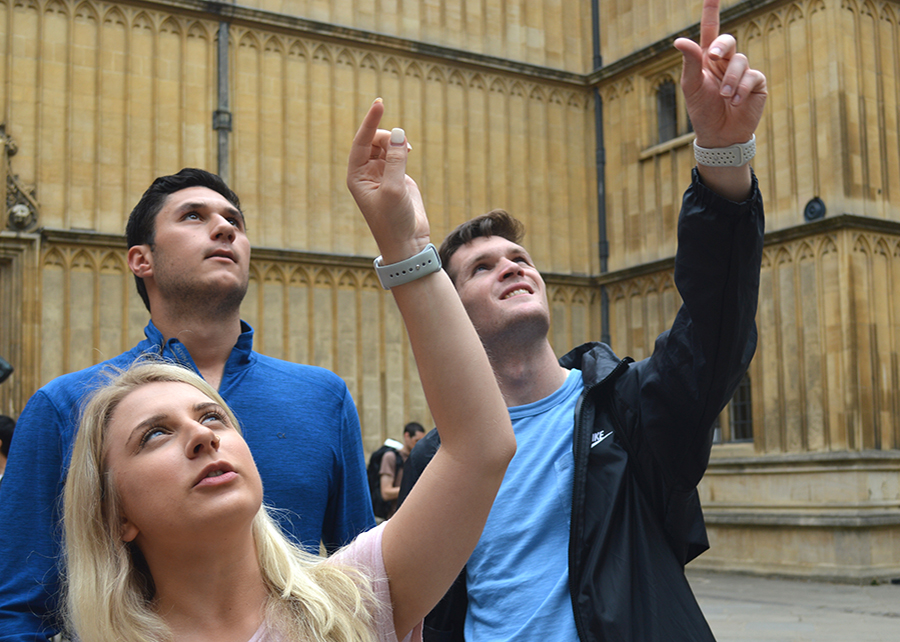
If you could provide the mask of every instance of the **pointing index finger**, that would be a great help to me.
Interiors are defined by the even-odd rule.
[[[719,35],[720,23],[719,10],[720,12],[720,0],[703,0],[703,5],[700,23],[700,47],[705,52]]]
[[[365,161],[368,157],[384,110],[383,104],[380,99],[376,99],[365,116],[353,140],[351,151],[351,159],[361,163]]]

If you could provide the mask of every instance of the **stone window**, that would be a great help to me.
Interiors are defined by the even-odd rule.
[[[746,373],[740,383],[732,399],[730,409],[730,417],[731,441],[752,441],[753,437],[752,424],[752,411],[751,382],[749,373]]]
[[[678,129],[676,87],[675,83],[670,80],[664,80],[657,88],[656,94],[657,110],[658,139],[657,143],[660,144],[672,139],[678,135]]]

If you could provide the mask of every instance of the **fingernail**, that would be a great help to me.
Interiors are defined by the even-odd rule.
[[[383,103],[383,99],[381,97],[377,97],[373,102],[373,104],[378,103]]]
[[[390,143],[393,145],[400,145],[404,144],[405,138],[405,131],[401,128],[394,128],[391,132]]]
[[[721,95],[724,96],[731,96],[733,92],[733,88],[729,85],[724,85],[721,90]]]
[[[720,56],[722,55],[722,51],[720,47],[716,46],[717,47],[712,47],[709,51],[710,54],[716,56]]]
[[[732,105],[736,105],[740,103],[742,99],[740,95],[739,94],[735,94],[732,99]]]

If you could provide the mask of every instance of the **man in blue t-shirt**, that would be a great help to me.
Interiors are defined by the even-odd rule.
[[[652,356],[638,363],[616,357],[605,344],[585,344],[558,360],[548,338],[550,315],[546,286],[528,251],[521,244],[523,224],[499,209],[460,225],[443,242],[439,254],[485,347],[513,421],[518,445],[480,540],[466,566],[463,600],[454,595],[445,599],[458,614],[439,613],[426,619],[426,640],[460,640],[460,613],[463,618],[465,639],[496,642],[531,640],[666,642],[710,641],[714,638],[682,573],[685,564],[708,547],[696,489],[708,462],[713,421],[729,399],[748,366],[756,345],[755,317],[763,234],[762,201],[748,162],[755,151],[754,135],[766,96],[765,76],[749,67],[731,36],[718,34],[718,2],[704,2],[700,44],[680,38],[675,44],[684,54],[682,85],[690,118],[695,127],[697,167],[685,196],[679,223],[675,281],[684,302],[671,329],[661,335]]]
[[[358,415],[346,385],[337,375],[321,368],[289,363],[252,351],[253,330],[240,319],[239,308],[248,288],[250,247],[238,198],[218,176],[199,169],[184,169],[177,174],[156,179],[131,213],[127,226],[128,263],[151,318],[145,330],[146,339],[132,349],[97,366],[59,377],[34,393],[18,419],[16,434],[0,493],[0,642],[23,642],[53,636],[59,629],[54,617],[59,598],[60,498],[82,401],[101,382],[105,366],[124,368],[143,355],[153,354],[191,367],[216,387],[238,416],[263,480],[266,504],[283,510],[283,527],[307,548],[317,552],[321,541],[332,551],[374,525],[365,471]]]

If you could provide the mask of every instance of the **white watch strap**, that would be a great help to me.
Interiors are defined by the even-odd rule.
[[[433,244],[429,243],[424,249],[415,255],[400,262],[388,265],[383,265],[381,255],[374,260],[376,274],[383,288],[388,289],[407,283],[440,270],[442,266],[437,250]]]
[[[748,142],[741,144],[737,144],[722,148],[704,148],[697,145],[696,141],[694,141],[694,153],[696,162],[701,165],[722,167],[731,166],[738,167],[747,163],[755,156],[756,150],[755,133]]]

